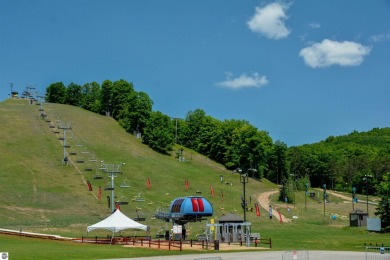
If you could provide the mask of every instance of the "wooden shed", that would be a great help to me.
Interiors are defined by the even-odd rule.
[[[358,209],[353,212],[352,211],[349,215],[350,222],[350,226],[367,226],[367,223],[368,213],[364,212],[361,210]]]

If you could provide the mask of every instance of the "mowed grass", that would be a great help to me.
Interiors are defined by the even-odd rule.
[[[243,188],[238,176],[226,170],[220,165],[184,147],[184,155],[189,161],[185,163],[179,162],[175,157],[175,151],[169,156],[156,153],[140,142],[142,141],[127,133],[111,118],[104,117],[76,107],[54,104],[44,104],[44,109],[51,123],[40,118],[39,105],[29,105],[26,100],[7,100],[0,103],[0,227],[4,228],[75,237],[100,235],[105,236],[110,232],[102,231],[86,232],[86,227],[106,218],[111,213],[106,202],[110,192],[103,190],[111,180],[106,176],[99,180],[93,178],[102,172],[98,169],[101,161],[110,164],[126,163],[121,167],[122,173],[115,178],[116,192],[116,200],[128,200],[130,205],[122,205],[121,210],[129,217],[146,217],[144,224],[151,226],[150,234],[153,238],[158,233],[171,228],[171,224],[154,218],[154,214],[159,211],[166,211],[173,198],[200,194],[205,197],[212,203],[216,220],[225,213],[231,212],[243,216],[243,212],[240,205]],[[326,204],[324,215],[323,204],[307,197],[305,211],[305,197],[303,192],[296,192],[296,205],[282,203],[277,201],[277,194],[271,197],[271,204],[283,214],[290,218],[297,216],[292,223],[279,223],[278,219],[269,220],[267,209],[261,209],[261,217],[257,217],[255,212],[247,212],[247,220],[252,222],[252,232],[261,234],[262,238],[272,238],[274,250],[297,249],[362,250],[365,242],[390,244],[390,235],[366,232],[361,228],[349,228],[348,214],[352,211],[352,204],[336,197],[330,196],[331,203]],[[145,249],[123,249],[118,246],[99,246],[83,245],[66,242],[30,239],[8,236],[0,236],[0,250],[17,254],[31,255],[32,251],[39,251],[39,257],[46,253],[57,259],[89,259],[117,257],[126,257],[133,253],[139,256],[169,253]],[[246,195],[252,206],[256,201],[258,195],[265,191],[278,190],[277,186],[264,179],[260,181],[250,179],[246,187]],[[67,132],[67,152],[74,151],[78,155],[70,155],[69,166],[62,166],[63,151],[62,142],[57,139],[63,136],[63,131],[55,135],[49,124],[58,126],[61,122],[67,124],[71,123],[72,129]],[[205,231],[205,221],[187,225],[188,238],[194,238]],[[143,231],[125,230],[122,235],[146,235]],[[97,198],[99,185],[103,189],[101,202]],[[132,201],[137,195],[145,198],[144,202]],[[366,204],[354,204],[354,208],[366,209]],[[88,190],[86,180],[91,182],[93,190]],[[375,210],[375,206],[369,205],[370,216]],[[151,189],[146,188],[147,177],[151,182]],[[61,253],[71,251],[76,254],[68,256]],[[124,181],[130,188],[119,188]],[[189,181],[189,190],[185,189],[185,179]],[[214,187],[215,195],[211,195],[210,186]],[[85,163],[77,163],[77,159],[83,159]],[[331,215],[337,215],[336,220],[330,219]],[[92,167],[92,171],[84,170]],[[223,182],[219,182],[222,174]],[[58,247],[58,250],[49,249]]]

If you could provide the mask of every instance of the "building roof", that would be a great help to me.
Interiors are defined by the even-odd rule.
[[[359,209],[356,209],[356,210],[350,213],[351,214],[366,215],[368,215],[368,213],[363,211]]]
[[[242,218],[239,216],[235,214],[231,213],[229,213],[222,215],[218,220],[218,222],[243,222],[243,218]]]

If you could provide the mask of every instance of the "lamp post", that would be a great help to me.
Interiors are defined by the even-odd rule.
[[[246,173],[242,173],[242,171],[243,170],[239,169],[238,170],[240,174],[240,183],[244,184],[243,185],[243,192],[242,205],[244,213],[244,222],[246,222],[246,183],[248,183],[248,174]]]
[[[246,172],[244,173],[243,174],[241,169],[237,169],[237,170],[240,174],[240,183],[244,184],[243,185],[243,192],[242,205],[244,213],[244,226],[243,224],[244,229],[245,230],[243,230],[246,235],[246,246],[249,246],[249,228],[247,228],[246,217],[246,208],[247,210],[246,203],[246,183],[248,183],[248,173]]]
[[[308,190],[309,184],[310,183],[306,182],[305,187],[305,212],[307,209],[307,200]]]
[[[324,212],[323,213],[325,217],[325,211],[326,205],[325,207],[326,203],[326,184],[323,184],[323,190],[324,204]]]
[[[364,176],[363,181],[365,181],[366,187],[366,202],[367,212],[367,216],[369,216],[368,201],[368,178],[370,178],[373,176],[369,175],[364,175],[365,177]]]

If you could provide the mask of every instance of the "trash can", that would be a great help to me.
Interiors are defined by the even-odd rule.
[[[214,240],[214,250],[219,250],[219,240]]]

